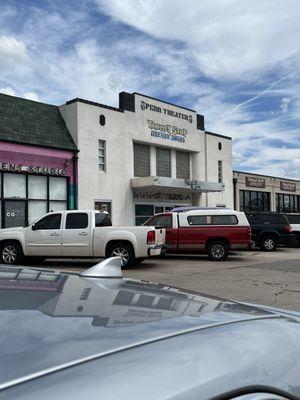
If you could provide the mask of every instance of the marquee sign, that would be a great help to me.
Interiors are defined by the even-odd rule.
[[[183,113],[166,108],[158,106],[155,105],[144,101],[141,101],[141,111],[148,110],[166,115],[172,117],[188,121],[190,123],[194,122],[193,121],[193,116],[188,114]]]
[[[251,177],[246,177],[246,186],[249,187],[261,188],[265,188],[265,179],[261,178]]]
[[[184,143],[188,132],[187,129],[181,128],[176,127],[178,126],[173,125],[157,123],[153,121],[148,119],[147,122],[148,126],[151,130],[151,136],[174,141],[180,142]]]
[[[48,167],[36,166],[26,166],[18,164],[2,162],[0,162],[0,170],[2,171],[19,172],[26,172],[34,174],[38,174],[53,175],[65,176],[66,174],[66,169]]]
[[[283,191],[296,192],[296,183],[285,182],[281,181],[280,184],[280,189]]]
[[[192,197],[190,194],[170,193],[164,193],[158,192],[154,193],[145,191],[141,192],[136,192],[136,190],[133,194],[134,198],[139,200],[160,201],[189,201],[189,203],[192,199]]]

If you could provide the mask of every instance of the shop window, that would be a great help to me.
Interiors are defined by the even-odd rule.
[[[22,200],[21,201],[15,200],[5,200],[4,205],[4,223],[6,228],[15,227],[25,226],[26,222],[26,201]]]
[[[31,199],[46,199],[47,197],[47,177],[45,176],[37,176],[29,175],[28,178],[28,198]]]
[[[270,193],[267,192],[249,191],[240,190],[240,211],[250,212],[251,211],[269,211],[270,209]]]
[[[176,177],[179,179],[189,179],[190,177],[190,154],[186,152],[177,151],[176,154]]]
[[[134,154],[134,176],[137,177],[141,177],[150,176],[150,148],[149,146],[135,143],[133,146]]]
[[[28,223],[31,224],[38,219],[47,213],[47,202],[45,201],[32,200],[28,201]]]
[[[223,182],[223,163],[220,159],[218,162],[218,182],[221,183]]]
[[[49,180],[49,196],[50,200],[66,200],[67,198],[67,182],[65,178],[55,177],[50,177]]]
[[[88,227],[88,217],[87,213],[70,213],[67,215],[66,222],[66,229],[84,229]]]
[[[149,219],[154,213],[154,207],[153,205],[149,205],[137,204],[139,205],[135,205],[135,213],[136,217],[135,218],[135,224],[137,225],[141,225]]]
[[[279,212],[288,212],[286,213],[293,212],[299,212],[300,210],[299,206],[300,202],[300,196],[289,194],[276,193],[276,211]]]
[[[50,201],[49,204],[49,211],[51,212],[62,211],[67,210],[67,202],[59,201]]]
[[[98,145],[98,158],[99,170],[104,171],[106,170],[106,159],[105,161],[106,155],[106,145],[105,141],[101,140],[99,140]]]
[[[5,173],[3,174],[4,182],[4,197],[9,198],[26,198],[26,175],[21,174]]]
[[[157,148],[156,149],[156,174],[157,176],[166,177],[171,177],[171,152],[169,149]]]

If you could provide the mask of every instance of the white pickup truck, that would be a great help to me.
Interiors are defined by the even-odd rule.
[[[1,262],[5,264],[19,264],[23,257],[58,258],[84,258],[122,256],[123,266],[133,266],[147,257],[161,255],[165,250],[165,230],[149,226],[127,227],[112,227],[108,213],[88,210],[66,211],[49,213],[28,227],[9,228],[0,230],[0,254]]]

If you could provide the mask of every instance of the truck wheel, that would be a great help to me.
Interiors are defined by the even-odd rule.
[[[13,241],[9,241],[1,245],[0,251],[1,263],[5,264],[9,264],[12,265],[17,264],[21,262],[23,257],[23,252],[21,247],[18,243]]]
[[[266,236],[262,238],[260,242],[260,246],[261,250],[266,251],[273,251],[277,249],[278,243],[276,239],[272,236]]]
[[[207,248],[207,253],[209,257],[212,261],[222,261],[226,259],[228,255],[228,247],[226,243],[222,241],[214,241],[209,244]]]
[[[108,257],[114,257],[118,256],[121,257],[122,261],[122,268],[132,267],[135,263],[135,256],[133,248],[128,244],[124,243],[117,243],[110,246],[108,252]]]

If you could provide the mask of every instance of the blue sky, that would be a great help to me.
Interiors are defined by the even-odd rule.
[[[166,0],[53,0],[49,1],[17,0],[0,0],[0,92],[59,105],[74,97],[80,97],[114,106],[118,106],[118,93],[123,90],[131,92],[136,91],[194,109],[205,116],[207,130],[231,136],[233,141],[234,169],[286,177],[300,178],[300,2],[296,0]]]

